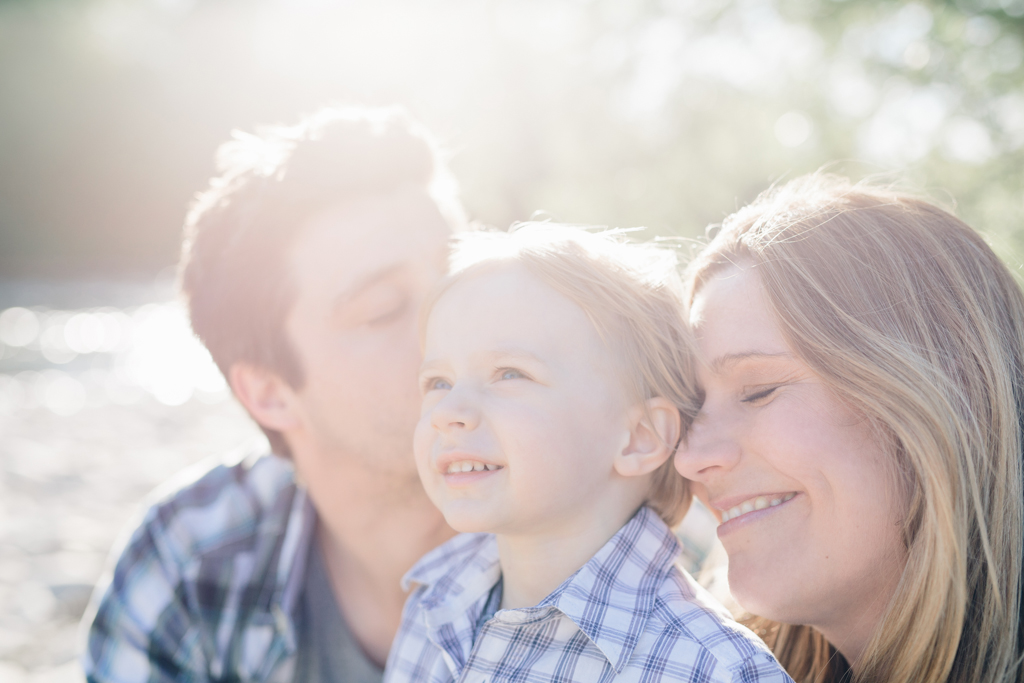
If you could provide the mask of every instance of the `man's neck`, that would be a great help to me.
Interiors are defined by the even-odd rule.
[[[398,477],[354,465],[343,472],[333,469],[329,475],[305,482],[319,517],[317,541],[321,546],[334,594],[349,627],[369,658],[382,666],[400,622],[405,595],[400,586],[400,579],[421,556],[453,535],[440,513],[429,501],[416,478]]]

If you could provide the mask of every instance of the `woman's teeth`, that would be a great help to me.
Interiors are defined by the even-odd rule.
[[[479,471],[491,471],[500,469],[500,466],[485,463],[477,461],[459,461],[449,464],[445,474]]]
[[[728,522],[732,519],[751,512],[777,506],[792,499],[797,493],[791,492],[775,497],[760,496],[746,501],[725,511],[722,516],[722,523]]]

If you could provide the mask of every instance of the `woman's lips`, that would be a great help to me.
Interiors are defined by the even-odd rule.
[[[752,497],[725,510],[722,515],[722,522],[718,528],[718,534],[727,533],[732,530],[760,520],[774,513],[784,507],[799,495],[795,492],[787,492]]]
[[[796,495],[795,491],[786,493],[762,495],[753,497],[724,511],[722,515],[722,521],[723,523],[746,514],[771,507],[775,507],[792,499]]]

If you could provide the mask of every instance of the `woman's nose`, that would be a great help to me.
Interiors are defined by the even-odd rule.
[[[733,431],[724,420],[701,413],[696,419],[675,454],[674,463],[677,470],[683,477],[694,481],[703,482],[717,474],[730,470],[739,461],[742,451]]]
[[[456,430],[472,430],[476,428],[479,422],[479,414],[476,402],[470,392],[465,390],[457,384],[444,395],[431,411],[431,423],[434,428],[443,433],[447,433]]]

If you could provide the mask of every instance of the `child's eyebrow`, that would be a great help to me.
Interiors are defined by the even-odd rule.
[[[489,358],[495,361],[501,360],[524,361],[539,363],[544,363],[543,359],[531,352],[521,348],[507,347],[492,350],[488,354]]]
[[[544,360],[532,352],[521,348],[506,347],[489,350],[477,356],[476,362],[485,362],[489,364],[499,364],[509,362],[528,362],[538,364],[545,364]],[[419,369],[420,374],[436,371],[449,366],[449,362],[441,358],[431,359],[427,358],[422,363]]]
[[[435,370],[447,364],[442,359],[425,359],[422,363],[419,369],[419,374],[421,374]]]

